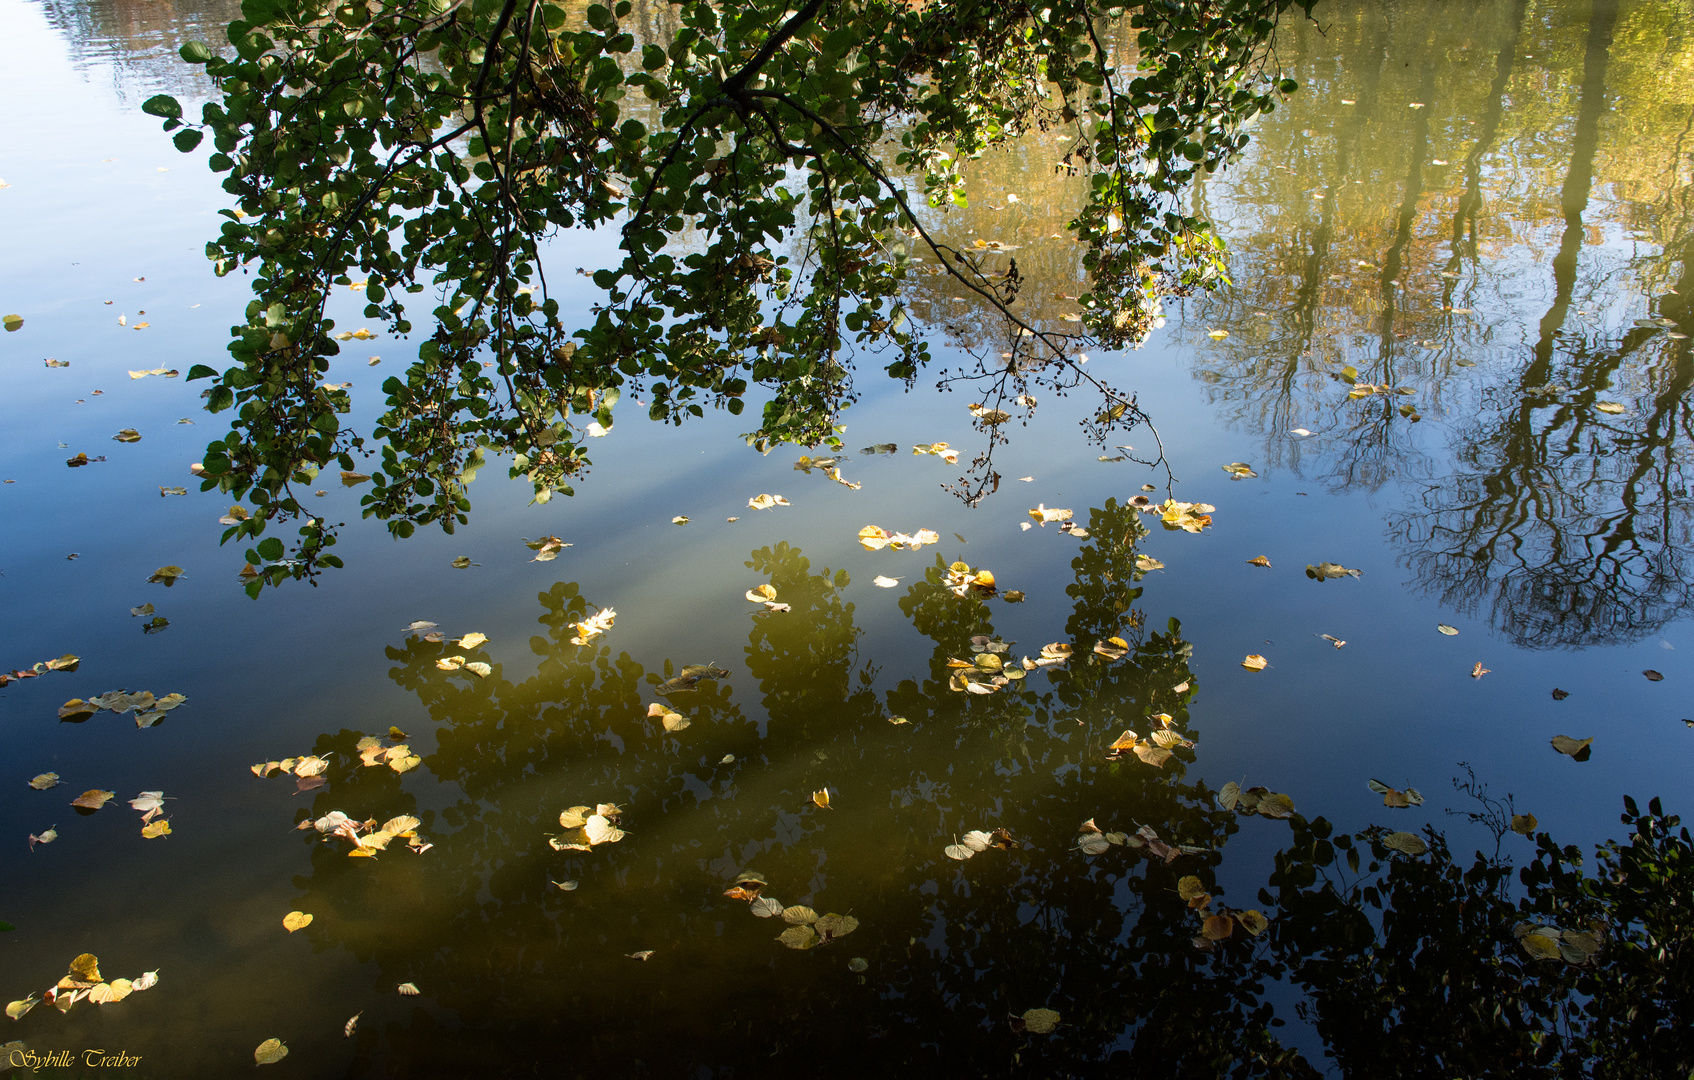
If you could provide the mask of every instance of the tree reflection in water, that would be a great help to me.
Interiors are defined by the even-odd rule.
[[[787,543],[750,553],[791,611],[753,616],[744,658],[760,702],[744,712],[732,677],[668,699],[692,724],[670,735],[645,714],[672,661],[653,671],[611,648],[567,644],[590,605],[573,583],[543,592],[535,675],[516,682],[498,665],[486,680],[435,667],[443,647],[414,639],[389,651],[394,681],[417,694],[439,725],[439,749],[423,763],[458,800],[419,807],[387,769],[370,769],[315,796],[313,815],[339,808],[357,817],[418,813],[437,850],[350,861],[336,845],[315,845],[296,906],[320,916],[306,932],[318,948],[343,948],[375,968],[375,990],[414,981],[426,996],[360,1024],[353,1075],[859,1076],[872,1069],[903,1075],[1313,1076],[1320,1046],[1352,1075],[1439,1075],[1397,1067],[1411,1061],[1454,1075],[1554,1075],[1561,1052],[1578,1065],[1595,1055],[1578,1002],[1611,1000],[1607,973],[1630,971],[1658,990],[1657,1004],[1607,1030],[1614,1035],[1666,1028],[1687,968],[1646,976],[1622,962],[1631,933],[1617,902],[1582,893],[1584,879],[1544,837],[1530,899],[1513,899],[1509,865],[1482,857],[1462,874],[1433,830],[1425,857],[1389,854],[1378,833],[1335,838],[1324,819],[1243,820],[1185,774],[1195,752],[1181,747],[1162,770],[1105,752],[1118,732],[1162,711],[1187,738],[1196,683],[1179,626],[1153,633],[1140,626],[1135,549],[1145,533],[1134,510],[1111,503],[1092,511],[1069,591],[1076,658],[986,697],[950,691],[948,658],[967,656],[972,635],[995,633],[990,603],[949,593],[940,561],[899,602],[930,652],[909,677],[892,682],[864,655],[844,572],[818,569]],[[747,867],[763,873],[771,896],[860,919],[856,933],[802,953],[776,943],[781,925],[720,894]],[[1529,960],[1511,928],[1535,904],[1542,920],[1579,930],[1591,916],[1610,920],[1600,966]],[[1227,840],[1241,828],[1292,831],[1259,897],[1227,895],[1216,882]],[[605,800],[622,805],[627,838],[586,853],[551,851],[546,839],[561,808]],[[1189,874],[1229,908],[1260,907],[1273,921],[1261,938],[1237,931],[1212,949],[1196,947],[1203,917],[1177,891]],[[1141,825],[1190,850],[1169,863],[1125,844],[1092,859],[1074,846],[1080,822],[1132,833]],[[953,862],[941,850],[969,829],[1004,827],[1025,846]],[[1053,1035],[1020,1034],[1008,1020],[1035,1006],[1057,1009],[1064,1021]],[[1653,1065],[1690,1060],[1677,1028],[1661,1038]],[[1113,663],[1089,650],[1112,634],[1130,640],[1131,655]],[[357,731],[322,737],[315,752],[351,753]],[[1282,984],[1304,990],[1303,1025],[1285,1008]],[[813,807],[810,792],[828,786],[835,809]],[[1451,1029],[1464,1054],[1431,1036]]]

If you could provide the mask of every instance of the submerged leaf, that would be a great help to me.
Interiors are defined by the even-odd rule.
[[[1033,1034],[1048,1034],[1055,1030],[1060,1023],[1061,1017],[1057,1011],[1045,1008],[1032,1008],[1024,1012],[1021,1017],[1026,1032]]]

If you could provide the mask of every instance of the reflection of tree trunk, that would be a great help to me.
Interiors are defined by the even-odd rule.
[[[1429,117],[1430,107],[1418,110],[1414,125],[1403,199],[1399,211],[1394,239],[1385,254],[1380,280],[1380,289],[1383,307],[1380,316],[1380,341],[1378,359],[1385,382],[1394,382],[1393,363],[1395,356],[1394,319],[1397,303],[1397,280],[1402,270],[1404,251],[1411,241],[1422,194],[1422,166],[1428,152]],[[1437,65],[1425,64],[1419,92],[1420,99],[1427,104],[1434,99]],[[1392,417],[1393,410],[1388,406],[1386,415]]]
[[[1477,134],[1476,140],[1466,159],[1466,189],[1456,205],[1452,231],[1452,257],[1448,269],[1457,272],[1465,254],[1477,260],[1476,215],[1482,204],[1481,160],[1492,149],[1503,116],[1505,91],[1510,79],[1529,0],[1518,0],[1507,40],[1497,55],[1495,77],[1490,88],[1490,100]],[[1446,297],[1450,300],[1453,284],[1450,280],[1446,288]]]
[[[1586,47],[1577,121],[1575,127],[1571,162],[1560,196],[1566,226],[1559,251],[1553,260],[1555,301],[1542,320],[1533,363],[1524,372],[1519,385],[1543,385],[1549,377],[1554,337],[1566,318],[1576,278],[1576,263],[1584,237],[1582,217],[1592,188],[1594,164],[1599,142],[1599,121],[1606,108],[1605,75],[1617,12],[1617,0],[1593,0]]]

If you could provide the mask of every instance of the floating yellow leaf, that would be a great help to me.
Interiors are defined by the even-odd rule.
[[[1045,508],[1044,504],[1038,504],[1038,507],[1028,511],[1028,515],[1036,522],[1044,526],[1047,522],[1061,522],[1073,520],[1074,513],[1073,509]]]
[[[823,809],[831,809],[831,801],[828,789],[824,788],[814,792],[812,795],[812,800],[814,804]]]
[[[1309,564],[1306,568],[1306,576],[1315,580],[1322,581],[1344,577],[1362,578],[1362,570],[1347,568],[1338,564],[1325,561],[1318,564]]]
[[[1392,850],[1413,856],[1425,854],[1429,849],[1426,842],[1416,835],[1408,832],[1390,832],[1382,837],[1383,844]]]
[[[1587,761],[1590,757],[1593,738],[1577,739],[1563,735],[1557,735],[1551,739],[1551,744],[1556,751],[1570,756],[1577,761]]]
[[[896,587],[899,583],[899,579],[878,575],[873,580],[873,584],[878,587],[885,588],[891,588]]]
[[[530,561],[541,562],[554,561],[562,549],[573,545],[562,541],[559,537],[549,535],[535,541],[524,540],[524,544],[537,553]]]
[[[626,954],[626,957],[640,961],[645,961],[654,954],[654,950],[640,950],[638,951]]]
[[[11,1002],[6,1006],[6,1015],[13,1020],[19,1020],[32,1009],[40,1001],[31,994],[29,997]]]
[[[1021,1017],[1025,1031],[1032,1034],[1048,1034],[1054,1031],[1060,1022],[1061,1016],[1057,1011],[1045,1008],[1033,1008],[1025,1011]]]
[[[577,634],[570,639],[572,645],[583,645],[611,628],[615,619],[615,610],[608,608],[589,618],[576,624]]]
[[[1242,662],[1242,666],[1251,671],[1263,671],[1269,663],[1263,655],[1257,654],[1248,654]]]
[[[1234,462],[1220,467],[1234,479],[1238,480],[1257,477],[1257,473],[1245,462]]]
[[[1520,815],[1514,814],[1511,820],[1511,830],[1525,836],[1532,836],[1539,823],[1533,814],[1524,814]]]
[[[777,595],[776,589],[771,584],[762,584],[746,591],[745,598],[751,602],[758,603],[774,601]]]
[[[61,782],[58,773],[49,772],[40,774],[29,781],[29,786],[37,790],[47,790]]]
[[[1541,960],[1555,960],[1563,958],[1558,941],[1555,937],[1538,931],[1525,934],[1520,938],[1520,942],[1525,951],[1533,958]]]
[[[1165,564],[1161,561],[1153,557],[1145,555],[1140,555],[1136,557],[1135,564],[1136,569],[1145,573],[1165,568]]]
[[[1626,407],[1619,403],[1607,401],[1596,402],[1594,407],[1601,412],[1614,415],[1626,412]]]
[[[141,830],[141,837],[151,839],[172,834],[172,829],[168,819],[159,819],[143,826]]]
[[[1269,793],[1262,796],[1257,805],[1257,811],[1261,816],[1279,819],[1285,819],[1291,816],[1295,811],[1294,803],[1290,796],[1280,793]]]
[[[1437,630],[1442,634],[1448,636],[1456,636],[1459,632],[1456,628],[1444,623],[1438,623]]]
[[[679,526],[689,524],[690,518],[684,515],[678,515],[671,519],[672,523]]]
[[[288,1049],[282,1041],[276,1038],[270,1038],[261,1043],[256,1049],[254,1053],[255,1060],[258,1065],[265,1065],[277,1063],[288,1055]]]
[[[654,703],[649,706],[648,714],[649,718],[658,718],[667,732],[676,733],[691,726],[691,722],[679,713],[660,703]]]
[[[474,632],[463,636],[454,643],[457,647],[467,649],[475,649],[490,639],[482,633]]]
[[[283,926],[290,934],[311,924],[314,918],[312,914],[296,911],[292,911],[283,918]]]
[[[794,905],[782,910],[781,914],[785,922],[792,924],[809,924],[817,922],[820,917],[814,909],[803,905]]]
[[[1251,935],[1256,937],[1262,934],[1269,924],[1268,918],[1256,909],[1250,909],[1246,911],[1235,912],[1234,916],[1237,920]]]
[[[1268,568],[1272,565],[1267,556],[1262,555],[1246,561],[1249,563],[1247,564]]]
[[[816,946],[821,940],[816,931],[809,925],[798,925],[790,927],[781,933],[777,940],[790,949],[806,950]]]
[[[748,504],[751,508],[763,510],[772,508],[776,506],[791,506],[790,501],[779,495],[761,494],[748,499]]]
[[[97,789],[90,789],[72,801],[71,805],[84,809],[97,810],[101,808],[110,800],[115,797],[115,792]]]

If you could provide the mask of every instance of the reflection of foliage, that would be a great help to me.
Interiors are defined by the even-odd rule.
[[[814,569],[799,550],[783,543],[749,555],[791,610],[752,613],[745,659],[762,707],[750,716],[732,701],[738,675],[666,699],[693,724],[674,736],[644,715],[653,686],[676,669],[565,642],[590,605],[570,583],[542,593],[537,674],[515,683],[500,666],[484,681],[435,667],[439,647],[415,639],[389,651],[395,680],[419,695],[441,726],[422,766],[463,795],[438,810],[416,810],[389,769],[368,769],[317,793],[314,813],[424,816],[436,850],[356,861],[320,844],[295,906],[320,915],[304,933],[377,965],[386,981],[414,981],[458,1022],[450,1031],[418,1017],[385,1028],[395,1065],[414,1075],[520,1075],[563,1039],[585,1072],[638,1062],[652,1076],[755,1068],[773,1075],[855,1075],[893,1063],[945,1075],[1084,1076],[1108,1067],[1161,1076],[1315,1077],[1317,1071],[1279,1037],[1278,985],[1291,980],[1308,993],[1317,1030],[1343,1067],[1410,1075],[1370,1039],[1377,1032],[1411,1062],[1432,1029],[1459,1032],[1470,1056],[1449,1058],[1464,1075],[1499,1075],[1536,1033],[1581,1023],[1591,1040],[1647,1022],[1611,1010],[1621,984],[1666,1015],[1682,982],[1645,943],[1676,941],[1675,908],[1643,882],[1685,856],[1667,836],[1613,854],[1617,875],[1590,881],[1544,837],[1524,901],[1509,898],[1510,868],[1496,858],[1461,873],[1437,833],[1426,857],[1388,856],[1376,833],[1333,838],[1327,821],[1291,816],[1289,842],[1259,899],[1272,928],[1198,947],[1205,915],[1247,908],[1219,885],[1226,843],[1239,829],[1283,828],[1222,809],[1207,786],[1186,780],[1187,748],[1161,768],[1105,754],[1118,731],[1158,711],[1188,738],[1195,684],[1181,630],[1135,630],[1131,654],[1115,662],[1088,651],[1093,640],[1139,626],[1136,546],[1145,533],[1135,509],[1110,503],[1091,512],[1071,587],[1073,659],[985,697],[949,691],[947,661],[994,628],[991,602],[948,592],[939,563],[900,602],[930,649],[866,660],[845,573]],[[773,941],[783,927],[718,894],[749,866],[770,882],[764,894],[859,919],[854,936],[797,954]],[[1570,927],[1603,917],[1612,929],[1604,967],[1554,970],[1519,959],[1510,926],[1524,917]],[[603,800],[621,804],[626,839],[591,852],[552,853],[544,840],[561,808]],[[1166,863],[1152,846],[1114,845],[1092,859],[1076,847],[1078,824],[1091,818],[1109,832],[1149,831],[1184,850]],[[956,863],[942,849],[970,829],[1001,827],[1026,846]],[[1063,1017],[1052,1035],[1016,1034],[1006,1020],[1039,1005]],[[1190,907],[1180,882],[1190,876],[1212,897],[1205,911]],[[375,1054],[385,1029],[367,1016],[360,1053]],[[322,738],[317,752],[349,752],[357,732]],[[1488,1003],[1509,993],[1516,1002],[1499,1020]],[[827,786],[833,809],[812,806],[809,794]],[[1673,1045],[1652,1049],[1654,1063],[1676,1060]],[[547,883],[568,877],[582,885],[566,894]],[[869,963],[859,978],[846,968],[855,953]],[[644,966],[624,955],[654,949]]]
[[[1537,836],[1535,857],[1519,873],[1526,893],[1513,899],[1511,862],[1478,854],[1468,868],[1457,862],[1439,832],[1425,830],[1430,853],[1414,857],[1390,852],[1379,829],[1331,839],[1328,823],[1295,821],[1291,849],[1278,859],[1276,949],[1288,962],[1290,975],[1310,996],[1310,1016],[1336,1064],[1349,1076],[1606,1077],[1657,1078],[1688,1075],[1694,1064],[1694,1036],[1686,1022],[1694,991],[1694,958],[1684,906],[1694,879],[1694,844],[1654,799],[1646,816],[1625,799],[1629,845],[1606,844],[1595,875],[1584,875],[1578,849],[1558,846],[1544,833]],[[1558,929],[1585,946],[1535,960],[1520,938],[1529,926]]]

